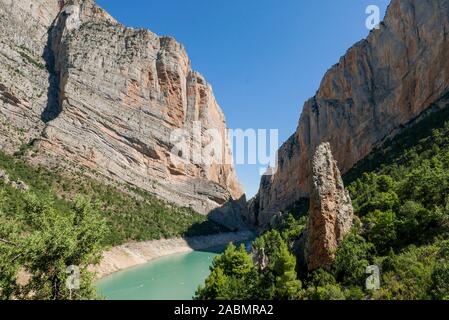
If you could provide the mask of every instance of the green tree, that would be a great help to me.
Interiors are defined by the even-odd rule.
[[[253,248],[259,251],[263,251],[270,261],[273,262],[273,257],[278,253],[282,246],[285,242],[282,237],[280,232],[276,230],[271,230],[258,237],[253,243]]]
[[[382,254],[388,252],[388,250],[396,245],[397,236],[396,229],[397,222],[395,213],[392,211],[388,211],[384,212],[379,210],[377,210],[367,215],[364,220],[367,227],[366,234],[368,240],[375,245],[377,252]]]
[[[399,198],[397,194],[393,191],[387,192],[378,192],[374,194],[372,198],[361,206],[360,211],[363,215],[377,210],[382,211],[390,211],[396,209],[399,204]]]
[[[323,286],[313,287],[309,287],[307,291],[306,290],[306,295],[307,299],[312,300],[345,300],[346,298],[345,294],[342,289],[340,285],[336,283],[332,284],[328,283],[329,284],[324,284]]]
[[[440,263],[436,265],[432,273],[431,278],[431,294],[433,299],[440,300],[449,300],[449,263],[445,262],[446,263]]]
[[[352,233],[345,237],[345,238],[337,249],[335,262],[333,268],[335,272],[337,280],[341,281],[344,285],[353,286],[360,286],[364,285],[366,268],[369,264],[369,260],[373,249],[373,245],[366,242],[364,238],[356,234]]]
[[[441,225],[445,215],[442,211],[433,209],[431,210],[424,208],[421,204],[414,201],[406,201],[400,208],[397,216],[398,220],[397,227],[398,235],[398,239],[403,246],[409,243],[425,243],[435,235],[438,233],[438,229],[441,229]]]
[[[307,221],[308,221],[307,217],[301,217],[300,219],[296,219],[292,214],[288,214],[284,220],[283,218],[282,224],[280,229],[283,240],[286,241],[290,247],[294,242],[301,234],[305,229],[307,225]]]
[[[212,268],[221,268],[224,274],[228,276],[243,276],[250,272],[254,265],[251,257],[247,254],[246,249],[243,243],[238,250],[235,245],[231,243],[227,248],[223,254],[219,256],[214,259]]]
[[[357,300],[357,301],[366,299],[365,298],[365,294],[362,288],[357,286],[352,286],[350,287],[345,289],[344,292],[344,293],[346,300]]]
[[[0,300],[6,300],[11,299],[18,289],[18,286],[16,282],[17,276],[20,266],[19,261],[20,255],[17,250],[17,245],[19,237],[20,231],[17,224],[7,218],[2,210],[5,194],[2,189],[0,191]]]
[[[431,282],[431,275],[435,265],[435,261],[439,250],[438,246],[432,246],[422,247],[410,246],[405,250],[397,255],[390,254],[388,258],[387,268],[382,270],[381,288],[371,293],[374,299],[411,300],[426,300],[431,298],[430,294]]]
[[[101,244],[107,231],[104,220],[100,216],[97,206],[82,198],[77,198],[74,202],[72,208],[69,212],[59,212],[49,199],[40,199],[32,194],[27,194],[25,209],[21,218],[24,222],[25,230],[20,232],[13,232],[9,230],[3,232],[7,239],[14,238],[14,246],[10,247],[8,255],[17,257],[17,264],[31,275],[30,281],[24,286],[16,289],[14,294],[19,298],[26,299],[49,299],[54,300],[77,299],[89,299],[97,297],[93,283],[93,274],[87,270],[89,265],[98,263],[101,257],[102,248]],[[79,288],[75,287],[67,287],[67,281],[71,275],[68,271],[69,266],[74,266],[79,269]],[[7,283],[2,283],[3,291],[10,292],[11,282],[17,280],[13,271]]]
[[[207,278],[205,281],[205,285],[198,288],[195,294],[196,299],[201,300],[214,300],[225,299],[227,295],[228,291],[228,278],[220,267],[216,267],[211,270],[211,274]]]
[[[211,273],[205,281],[204,286],[200,286],[196,292],[195,299],[205,300],[226,299],[248,299],[252,297],[257,281],[257,274],[252,260],[246,251],[243,243],[238,250],[235,245],[231,243],[227,248],[224,253],[214,259],[213,263],[210,269]]]
[[[364,216],[367,214],[376,210],[387,211],[396,209],[400,202],[400,200],[395,190],[395,184],[392,177],[385,175],[379,175],[375,173],[370,173],[368,174],[364,174],[362,179],[356,180],[353,184],[348,187],[353,199],[353,203],[355,210],[360,216]]]
[[[275,286],[275,299],[293,299],[298,298],[300,293],[301,287],[301,282],[297,279],[297,275],[295,270],[296,266],[296,258],[289,252],[286,244],[282,245],[278,254],[276,255],[273,268],[273,273],[274,271],[276,281]]]
[[[290,253],[287,244],[277,230],[271,230],[260,237],[253,242],[253,247],[256,251],[265,253],[268,262],[267,266],[261,269],[260,282],[260,287],[265,289],[261,294],[261,298],[268,299],[293,299],[299,296],[301,288],[301,282],[297,279],[296,266],[296,257]]]
[[[394,190],[394,182],[393,178],[387,175],[379,175],[377,179],[377,187],[380,192],[386,193],[390,191]]]

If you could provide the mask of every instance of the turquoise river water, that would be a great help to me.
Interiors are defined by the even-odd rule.
[[[195,251],[188,253],[172,255],[160,258],[143,265],[119,272],[104,278],[97,282],[97,290],[104,297],[109,300],[187,300],[192,299],[198,286],[203,284],[210,272],[209,268],[215,256],[224,251],[225,246],[221,246],[202,251]]]

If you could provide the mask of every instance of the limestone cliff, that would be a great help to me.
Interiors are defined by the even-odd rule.
[[[378,30],[372,31],[369,36],[352,47],[326,74],[315,96],[305,103],[296,133],[279,149],[277,174],[262,179],[259,193],[251,204],[251,212],[249,219],[260,226],[266,226],[277,211],[285,209],[302,197],[307,197],[309,192],[308,180],[311,171],[309,164],[313,152],[320,143],[326,141],[330,142],[335,157],[343,174],[372,151],[374,147],[409,123],[418,119],[449,90],[449,0],[393,0],[389,7],[384,21]]]
[[[223,157],[230,157],[230,152],[227,140],[225,118],[213,95],[212,88],[200,74],[192,70],[189,59],[183,47],[172,38],[159,36],[147,30],[127,28],[117,22],[91,0],[0,0],[0,24],[2,32],[0,39],[0,143],[7,152],[17,151],[24,143],[31,146],[30,161],[56,166],[83,168],[148,191],[175,204],[191,207],[202,214],[212,213],[212,217],[230,227],[241,227],[240,213],[243,209],[244,195],[232,164],[198,164],[191,161],[176,164],[171,161],[170,152],[173,146],[169,135],[176,129],[190,130],[195,121],[201,122],[201,130],[216,129],[226,142],[222,149]]]

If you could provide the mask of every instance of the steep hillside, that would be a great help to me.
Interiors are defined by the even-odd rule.
[[[49,170],[42,166],[32,166],[17,157],[10,156],[0,152],[0,192],[4,201],[1,208],[8,214],[11,219],[22,216],[26,210],[26,199],[31,194],[35,195],[40,199],[48,200],[52,207],[61,212],[70,212],[72,203],[76,197],[81,196],[99,205],[101,214],[106,221],[108,232],[105,238],[104,245],[116,245],[131,241],[140,241],[187,236],[203,235],[229,231],[228,229],[210,221],[204,216],[199,214],[188,208],[181,208],[158,199],[146,192],[125,184],[118,186],[111,181],[107,185],[87,176],[81,172],[76,174],[61,169],[57,170]]]
[[[446,108],[431,114],[381,145],[346,175],[346,181],[352,199],[354,212],[357,217],[352,229],[337,246],[326,252],[335,255],[328,264],[319,269],[310,268],[310,257],[304,257],[301,250],[302,240],[310,232],[310,228],[320,228],[324,225],[337,225],[339,212],[338,204],[350,207],[334,198],[329,200],[327,189],[319,200],[325,205],[320,210],[326,220],[317,222],[316,194],[312,199],[308,217],[301,211],[299,220],[290,214],[277,215],[270,229],[253,242],[253,251],[250,256],[245,250],[236,251],[232,246],[214,261],[211,274],[196,294],[200,299],[279,299],[326,300],[447,300],[449,295],[449,103],[446,99]],[[314,166],[314,183],[333,182],[332,176],[322,177],[323,173],[329,173],[329,166],[336,165],[327,159],[319,167],[318,175]],[[338,227],[333,227],[317,236],[318,245],[332,245],[334,240],[328,237],[341,234]],[[314,258],[327,260],[319,246],[308,252]],[[367,274],[368,266],[373,275]],[[307,269],[303,258],[307,259]]]
[[[327,72],[315,96],[305,103],[296,133],[279,149],[277,174],[264,177],[261,182],[259,193],[251,203],[251,212],[249,219],[256,225],[265,226],[278,211],[287,208],[303,197],[307,197],[311,154],[321,142],[330,142],[332,150],[341,171],[345,173],[366,156],[386,139],[395,135],[405,126],[417,121],[431,108],[435,110],[447,106],[438,102],[449,90],[449,0],[426,1],[416,0],[392,0],[384,21],[378,30],[372,31],[368,37],[351,48],[341,60]]]
[[[16,1],[0,0],[0,24],[2,32],[0,51],[0,128],[3,150],[12,153],[28,145],[28,160],[51,168],[88,169],[121,183],[126,183],[183,207],[188,207],[202,214],[211,214],[212,218],[232,228],[244,227],[239,215],[244,209],[244,194],[230,161],[230,152],[227,140],[225,118],[213,95],[211,87],[201,75],[191,69],[188,57],[183,47],[172,38],[158,36],[147,30],[127,28],[118,23],[91,0],[22,0]],[[171,152],[173,144],[169,137],[175,129],[184,129],[192,133],[193,123],[200,123],[200,130],[216,129],[224,141],[221,151],[221,162],[210,164],[188,161],[173,161]],[[202,143],[207,144],[209,138],[206,134]]]

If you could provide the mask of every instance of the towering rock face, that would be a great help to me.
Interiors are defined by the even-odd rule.
[[[449,91],[449,0],[392,0],[384,21],[378,30],[372,31],[368,37],[351,48],[341,60],[327,72],[315,97],[305,103],[296,133],[280,148],[278,158],[278,169],[276,175],[264,177],[258,194],[252,204],[249,219],[261,226],[267,225],[273,214],[288,207],[300,198],[309,196],[308,176],[310,171],[309,162],[316,147],[323,141],[329,141],[342,173],[346,172],[367,155],[386,138],[395,134],[405,125],[420,118],[436,102]]]
[[[47,90],[49,86],[49,76],[43,56],[47,46],[48,31],[60,9],[57,1],[46,0],[22,0],[18,1],[12,0],[0,0],[0,144],[2,149],[11,152],[17,150],[20,146],[39,136],[45,125],[41,120],[41,115],[47,103]]]
[[[198,212],[206,214],[212,212],[215,219],[231,227],[241,227],[240,212],[243,208],[244,194],[230,160],[230,151],[226,133],[225,118],[213,95],[212,88],[201,75],[191,69],[188,57],[183,47],[172,38],[158,36],[147,30],[127,28],[118,23],[91,0],[18,0],[0,0],[0,24],[3,31],[0,50],[0,130],[4,139],[1,143],[6,151],[15,151],[24,143],[33,142],[33,161],[48,164],[82,167],[148,191],[181,206],[189,206]],[[213,128],[224,141],[220,150],[223,161],[211,164],[201,163],[190,158],[173,162],[171,134],[179,128],[191,133],[195,124],[202,133]],[[202,143],[206,144],[211,138],[204,133]],[[25,34],[26,39],[17,39],[16,34]]]
[[[337,164],[332,155],[331,148],[329,143],[323,143],[317,149],[311,163],[312,173],[310,184],[310,198],[309,225],[306,233],[307,239],[305,253],[308,269],[313,270],[320,268],[325,268],[331,266],[334,260],[336,250],[339,244],[350,231],[352,226],[354,217],[352,203],[348,192],[344,187],[342,179]]]

